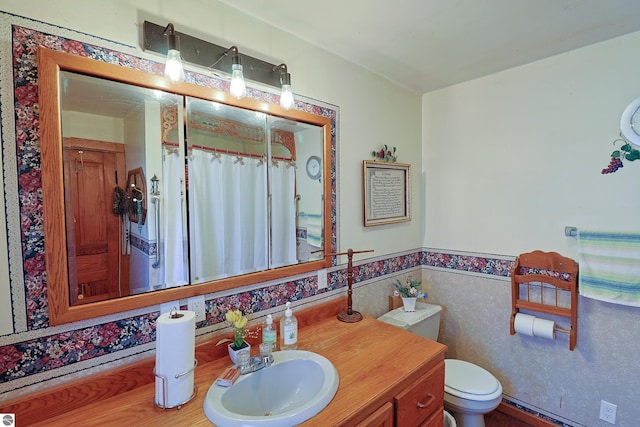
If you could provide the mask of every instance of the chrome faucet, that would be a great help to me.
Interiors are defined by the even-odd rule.
[[[254,372],[270,366],[273,362],[273,356],[270,354],[266,355],[261,355],[250,358],[246,364],[239,367],[241,375],[242,375]]]
[[[241,375],[251,373],[263,369],[263,368],[271,366],[274,360],[272,355],[272,351],[273,347],[272,344],[262,343],[260,346],[260,355],[252,357],[253,358],[247,357],[248,353],[242,359],[239,363],[239,367]]]

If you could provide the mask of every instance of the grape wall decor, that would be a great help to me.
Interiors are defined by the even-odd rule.
[[[624,166],[623,160],[631,161],[640,160],[640,151],[634,148],[632,148],[631,144],[627,142],[623,139],[619,139],[614,141],[614,145],[617,141],[625,142],[624,143],[619,150],[615,150],[612,152],[609,165],[606,168],[602,169],[601,174],[608,174],[613,173]]]
[[[623,143],[622,147],[618,150],[614,150],[611,156],[609,165],[600,172],[603,174],[608,174],[613,173],[623,167],[623,160],[634,161],[640,159],[640,151],[632,146],[640,147],[640,97],[633,100],[625,109],[622,114],[620,121],[620,139],[614,140],[614,145],[619,141]]]

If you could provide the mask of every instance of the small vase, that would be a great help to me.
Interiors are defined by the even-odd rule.
[[[238,363],[237,357],[238,353],[245,352],[249,353],[250,355],[250,345],[245,341],[244,341],[241,347],[241,348],[236,350],[233,343],[228,345],[228,350],[230,358],[235,365],[239,364]]]
[[[402,297],[404,311],[407,312],[414,312],[415,310],[415,306],[417,298],[415,297]]]

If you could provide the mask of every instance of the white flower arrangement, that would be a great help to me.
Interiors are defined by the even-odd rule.
[[[412,279],[411,276],[406,278],[404,285],[400,280],[396,279],[393,283],[394,288],[394,296],[399,296],[407,298],[420,298],[427,299],[427,293],[421,291],[421,281]]]

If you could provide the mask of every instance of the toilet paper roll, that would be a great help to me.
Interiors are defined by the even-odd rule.
[[[533,324],[533,336],[540,337],[550,339],[556,339],[555,328],[555,322],[551,320],[543,319],[535,317]]]
[[[517,313],[515,317],[514,324],[514,328],[517,333],[526,335],[530,336],[534,336],[534,323],[537,317],[522,313]]]
[[[195,313],[191,311],[172,310],[172,312],[163,314],[156,320],[156,363],[155,367],[156,383],[155,403],[159,406],[167,408],[172,408],[188,401],[194,390],[195,327]],[[165,377],[164,388],[162,379],[157,376]]]

